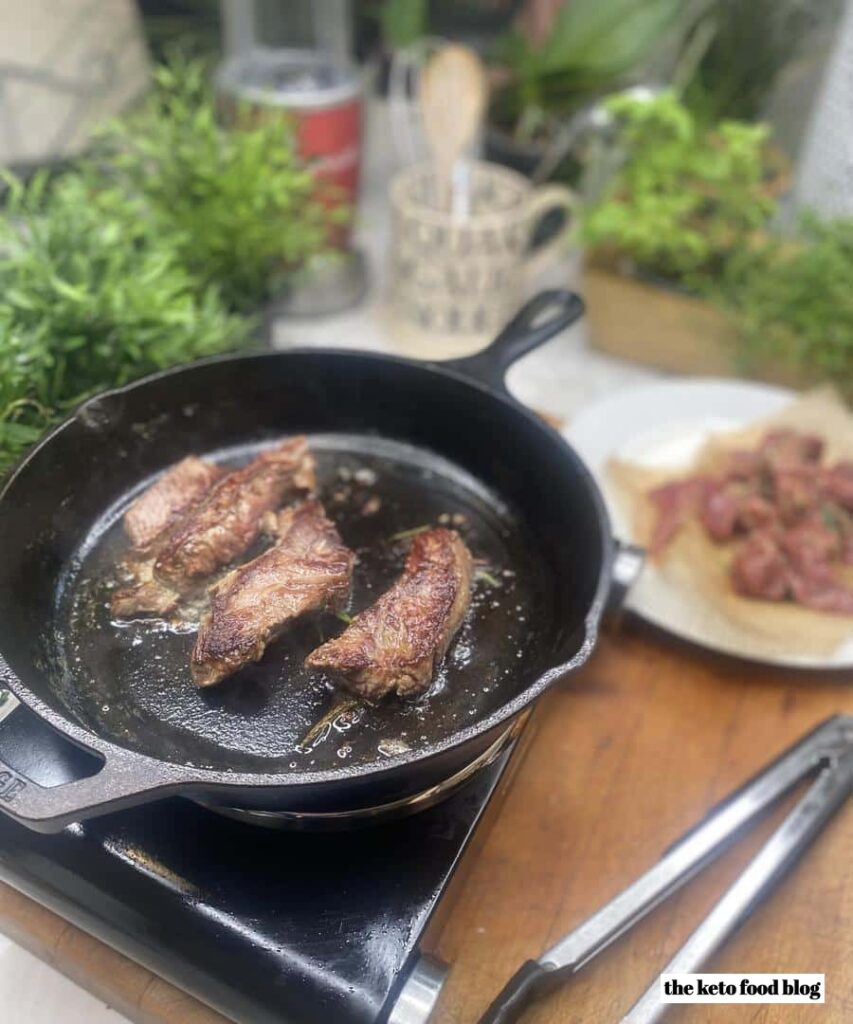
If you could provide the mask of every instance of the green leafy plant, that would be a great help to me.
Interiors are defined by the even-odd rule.
[[[543,42],[536,44],[517,29],[510,30],[497,44],[495,58],[506,72],[507,82],[494,96],[492,116],[497,123],[514,126],[517,138],[534,133],[549,120],[563,119],[594,97],[614,88],[653,52],[684,6],[684,0],[572,0],[560,8],[553,25]]]
[[[277,118],[253,118],[239,111],[235,128],[225,130],[219,122],[203,61],[174,62],[155,71],[155,88],[143,109],[106,127],[100,136],[105,178],[120,191],[143,200],[153,224],[175,236],[180,259],[203,283],[217,285],[227,305],[234,310],[255,310],[279,290],[284,276],[327,247],[330,223],[347,215],[345,210],[324,204],[311,173],[298,158],[291,127]]]
[[[850,399],[853,395],[853,220],[843,219],[824,223],[811,215],[804,220],[794,238],[769,237],[760,247],[744,248],[731,256],[719,281],[709,291],[710,297],[727,311],[736,334],[740,359],[748,371],[764,365],[799,367],[812,380],[828,379],[836,383]]]
[[[690,47],[696,39],[705,38],[709,41],[685,90],[685,100],[690,108],[708,124],[725,117],[752,120],[761,116],[765,102],[780,73],[788,62],[795,57],[828,9],[837,6],[832,0],[710,0],[693,26],[686,40],[686,47]]]
[[[427,34],[429,22],[429,8],[427,0],[384,0],[376,10],[383,41],[390,49],[397,49],[409,46]]]
[[[585,241],[609,257],[628,265],[629,270],[696,288],[721,270],[730,255],[745,245],[766,224],[776,205],[768,192],[767,127],[726,120],[711,129],[704,128],[673,93],[665,93],[649,101],[617,96],[607,104],[617,124],[621,163],[600,196],[587,211],[583,231]]]
[[[237,347],[247,339],[247,322],[226,312],[215,288],[205,285],[183,264],[175,237],[150,221],[141,202],[99,188],[86,170],[67,173],[51,184],[41,175],[25,187],[8,178],[7,207],[0,221],[0,476],[43,431],[89,394],[177,363]]]

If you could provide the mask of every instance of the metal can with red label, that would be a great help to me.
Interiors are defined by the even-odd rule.
[[[341,203],[353,211],[357,201],[361,166],[362,100],[360,82],[352,66],[336,63],[320,51],[285,49],[255,49],[225,60],[216,76],[221,107],[227,116],[239,109],[256,115],[285,117],[294,124],[299,154],[310,166],[318,181],[332,188],[325,190],[330,202]]]

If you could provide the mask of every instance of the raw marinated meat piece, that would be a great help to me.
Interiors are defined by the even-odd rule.
[[[752,534],[739,545],[731,565],[730,576],[735,590],[742,595],[776,601],[784,600],[789,594],[789,575],[787,561],[775,537],[768,531],[759,531]]]
[[[769,527],[777,522],[778,516],[776,508],[769,500],[759,494],[749,494],[741,502],[738,515],[738,524],[748,531]]]
[[[698,511],[704,498],[708,484],[705,477],[694,477],[665,484],[650,491],[648,497],[656,507],[657,517],[650,544],[650,552],[653,556],[661,553],[672,540],[684,524]]]
[[[842,540],[837,530],[828,525],[820,514],[816,513],[796,526],[784,531],[780,539],[781,546],[792,565],[799,571],[807,571],[814,564],[825,564],[839,556],[842,549]]]
[[[808,576],[794,572],[791,577],[791,589],[796,600],[805,606],[818,611],[836,614],[853,614],[853,591],[835,578],[828,566],[820,566],[818,571],[813,571]]]
[[[846,461],[838,463],[825,471],[822,482],[825,493],[845,509],[853,512],[853,462]]]
[[[763,439],[759,449],[766,462],[775,468],[789,468],[806,464],[817,465],[820,461],[823,453],[824,443],[821,437],[786,428],[769,431]]]
[[[774,500],[781,519],[786,525],[793,525],[820,502],[821,498],[820,476],[818,470],[811,466],[795,466],[787,468],[773,468],[772,475]]]
[[[734,486],[723,482],[716,482],[709,485],[705,494],[700,514],[701,521],[710,537],[717,542],[729,540],[734,536],[739,521],[741,506],[741,499]]]

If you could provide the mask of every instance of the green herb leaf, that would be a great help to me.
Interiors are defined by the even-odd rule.
[[[501,586],[501,582],[497,578],[484,568],[478,567],[475,571],[475,578],[479,580],[483,580],[491,586],[496,588]]]
[[[425,524],[401,531],[392,535],[390,539],[394,542],[409,539],[431,529],[431,524]]]

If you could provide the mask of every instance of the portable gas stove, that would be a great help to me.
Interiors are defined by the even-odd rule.
[[[293,820],[264,821],[291,829],[271,829],[226,816],[177,797],[69,827],[54,836],[34,833],[0,814],[0,876],[8,883],[240,1024],[368,1024],[420,1024],[429,1020],[447,969],[418,950],[423,933],[462,855],[494,797],[517,742],[517,733],[456,781],[451,796],[417,814],[400,815],[445,794],[424,793],[408,807],[387,809],[393,820],[331,834],[292,829]],[[66,782],[77,774],[80,753],[21,706],[0,724],[0,750],[18,770],[46,786]]]

